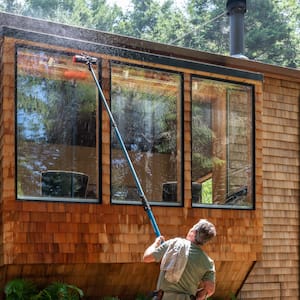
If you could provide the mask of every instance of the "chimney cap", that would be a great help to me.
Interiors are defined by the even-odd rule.
[[[232,10],[238,10],[240,12],[245,13],[246,11],[246,0],[227,0],[226,6],[228,14],[230,14]]]

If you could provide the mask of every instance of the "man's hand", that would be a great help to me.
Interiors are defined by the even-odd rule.
[[[154,252],[156,248],[160,246],[165,240],[163,236],[160,236],[156,238],[153,244],[148,247],[145,251],[143,257],[143,261],[147,263],[154,262],[155,262],[155,258],[154,257],[152,254]]]
[[[215,283],[213,281],[205,280],[207,281],[202,281],[201,285],[202,287],[197,290],[196,296],[196,300],[204,300],[208,297],[214,294],[215,290]]]
[[[156,247],[160,246],[165,240],[163,236],[160,236],[156,238],[155,243],[154,241],[155,247]]]
[[[207,297],[207,293],[205,289],[203,288],[199,289],[198,288],[196,295],[196,300],[205,300]]]

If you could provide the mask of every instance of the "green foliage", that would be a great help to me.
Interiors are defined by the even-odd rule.
[[[142,294],[138,294],[135,298],[135,300],[147,300],[151,299],[149,297]],[[100,300],[120,300],[120,298],[118,297],[105,297]]]
[[[43,289],[39,291],[34,283],[28,280],[22,279],[13,279],[6,284],[4,291],[6,297],[5,300],[77,300],[81,299],[84,295],[82,290],[75,286],[64,283],[59,282],[55,282]]]
[[[75,286],[59,282],[56,282],[51,284],[43,290],[42,290],[38,299],[43,300],[51,299],[53,300],[57,299],[62,300],[78,300],[83,297],[83,291]]]
[[[4,291],[4,292],[6,296],[6,300],[28,300],[33,299],[33,296],[37,294],[38,290],[36,286],[33,282],[27,280],[21,279],[14,279],[6,284]]]
[[[208,204],[212,204],[212,179],[208,179],[208,180],[202,183],[202,203]]]
[[[291,28],[292,24],[287,21],[278,5],[274,1],[270,0],[261,1],[259,0],[253,0],[248,2],[248,12],[246,15],[245,23],[251,26],[245,26],[246,36],[246,54],[249,58],[268,63],[293,67],[297,67],[297,57],[296,42],[293,37]],[[298,64],[299,62],[299,52],[298,54]]]
[[[135,299],[136,300],[149,300],[149,297],[146,296],[141,294],[138,294]]]
[[[84,294],[82,290],[75,286],[60,282],[56,282],[52,283],[45,288],[39,291],[36,285],[32,281],[24,279],[13,279],[7,283],[4,290],[5,296],[5,300],[78,300],[83,298]],[[150,298],[142,294],[137,294],[134,300],[146,300]],[[120,300],[119,296],[107,296],[100,299],[102,300]],[[230,300],[237,300],[236,296],[232,293],[230,293]],[[212,298],[208,298],[208,300],[212,300]]]
[[[236,296],[232,293],[230,293],[230,299],[233,300],[237,300]]]

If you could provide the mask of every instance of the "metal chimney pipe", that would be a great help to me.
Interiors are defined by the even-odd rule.
[[[230,55],[235,57],[244,58],[248,58],[244,56],[244,15],[246,11],[246,0],[228,0],[226,5],[227,13],[230,19]]]

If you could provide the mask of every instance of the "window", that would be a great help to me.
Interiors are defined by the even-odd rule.
[[[94,80],[85,64],[73,64],[71,54],[50,50],[18,45],[16,53],[16,174],[17,199],[80,202],[98,202],[100,197],[100,178],[101,174],[98,139],[101,129],[99,118],[98,92]],[[111,110],[137,175],[147,199],[152,205],[183,206],[183,200],[183,78],[182,73],[111,61],[111,81],[110,102]],[[253,99],[254,87],[251,85],[191,76],[191,135],[192,139],[191,174],[192,206],[197,207],[215,207],[247,209],[254,209],[254,158]],[[135,179],[131,172],[119,141],[112,126],[110,140],[110,166],[111,202],[121,204],[140,204],[140,199]]]
[[[125,145],[139,178],[142,187],[148,201],[154,204],[156,203],[181,204],[182,195],[181,176],[182,161],[181,154],[181,98],[181,74],[116,63],[111,63],[111,108]],[[113,129],[111,129],[111,193],[112,201],[118,203],[122,202],[129,203],[140,202],[136,185]]]
[[[253,87],[248,85],[239,84],[208,79],[203,78],[193,77],[192,82],[192,197],[193,205],[224,206],[240,208],[253,208],[252,191],[254,174],[253,163],[253,152],[254,146],[252,112]]]
[[[26,48],[19,45],[17,52],[16,116],[17,192],[18,199],[41,199],[53,201],[92,201],[96,202],[99,197],[99,179],[97,161],[98,163],[97,128],[98,107],[96,91],[94,81],[85,65],[72,63],[72,56],[57,52],[34,48]]]

